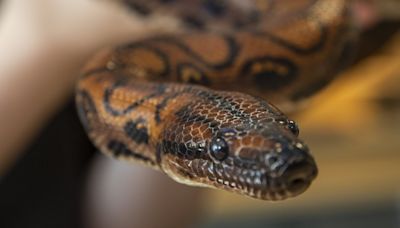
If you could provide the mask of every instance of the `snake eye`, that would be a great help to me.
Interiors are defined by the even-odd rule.
[[[226,159],[229,153],[229,147],[227,143],[223,138],[218,137],[213,139],[212,140],[210,146],[210,153],[212,157],[219,161]]]
[[[299,129],[297,125],[293,120],[289,120],[288,123],[288,129],[296,136],[300,135],[299,134]]]

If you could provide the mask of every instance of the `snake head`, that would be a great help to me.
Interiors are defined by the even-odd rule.
[[[176,113],[176,119],[170,121],[171,125],[167,127],[161,147],[160,165],[162,169],[175,180],[186,184],[218,188],[263,200],[280,200],[295,196],[305,191],[317,174],[316,165],[305,144],[297,138],[299,131],[296,124],[285,116],[273,106],[256,98],[238,93],[224,93],[211,96],[183,108]]]
[[[235,192],[247,195],[254,198],[269,200],[280,200],[298,195],[307,189],[317,174],[317,170],[316,165],[305,144],[297,138],[296,132],[298,131],[293,121],[288,121],[286,127],[280,123],[274,121],[272,122],[262,122],[255,125],[237,126],[230,128],[222,128],[217,133],[210,141],[208,152],[213,164],[217,183],[216,186]]]

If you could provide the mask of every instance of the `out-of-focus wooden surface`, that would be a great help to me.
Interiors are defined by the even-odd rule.
[[[332,207],[347,207],[357,204],[370,204],[376,202],[395,200],[400,197],[400,33],[392,38],[381,50],[344,72],[342,76],[316,97],[312,99],[306,109],[294,117],[301,127],[301,137],[310,147],[318,163],[319,169],[319,176],[307,192],[297,198],[277,203],[271,203],[254,200],[220,191],[210,191],[211,196],[206,211],[213,216],[224,215],[246,211],[268,211],[268,214],[293,213]]]

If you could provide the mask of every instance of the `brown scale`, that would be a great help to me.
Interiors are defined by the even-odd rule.
[[[205,26],[200,29],[189,29],[177,36],[160,36],[102,51],[87,64],[77,87],[77,103],[79,114],[91,139],[101,151],[118,159],[140,162],[161,170],[175,180],[186,184],[223,189],[262,200],[279,200],[295,196],[305,191],[317,174],[316,165],[306,146],[298,137],[297,125],[271,104],[252,95],[264,97],[282,107],[289,103],[303,99],[330,81],[342,61],[345,44],[353,40],[345,2],[340,0],[298,1],[248,1],[247,11],[256,12],[259,17],[243,21],[246,10],[238,11],[237,1],[215,1],[225,7],[221,12],[220,5],[198,0],[186,6],[205,7],[208,15],[197,15]],[[154,11],[146,11],[146,7],[158,5],[153,0],[145,4],[134,0],[134,10],[144,10],[146,15],[158,12],[167,12],[168,8],[176,5],[162,5]],[[182,17],[186,5],[182,4],[174,13]],[[213,89],[238,90],[251,94],[218,91]],[[182,84],[186,82],[208,85],[211,89],[198,85]],[[213,23],[219,17],[221,22]]]

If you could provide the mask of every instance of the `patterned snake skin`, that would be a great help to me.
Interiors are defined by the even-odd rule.
[[[87,64],[77,86],[77,104],[80,117],[92,141],[103,152],[118,159],[142,163],[162,171],[175,180],[185,184],[217,188],[264,200],[280,200],[295,196],[305,191],[317,175],[317,167],[305,144],[298,137],[298,126],[274,106],[266,102],[264,98],[280,107],[288,107],[316,92],[331,80],[344,65],[348,51],[354,41],[352,21],[345,0],[185,0],[133,0],[124,2],[132,12],[144,18],[159,14],[174,15],[181,19],[182,32],[172,35],[156,35],[147,39],[103,50]]]

